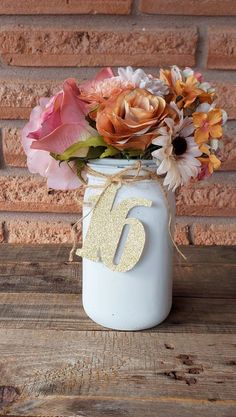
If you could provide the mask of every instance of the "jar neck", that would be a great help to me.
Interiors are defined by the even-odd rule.
[[[156,163],[152,160],[134,160],[112,159],[107,158],[105,159],[95,160],[88,162],[88,167],[97,172],[106,175],[113,175],[122,171],[123,170],[130,169],[130,175],[136,175],[143,176],[147,171],[155,172],[157,167]],[[138,167],[138,162],[141,162],[141,168]],[[93,176],[93,175],[88,174],[88,177]]]

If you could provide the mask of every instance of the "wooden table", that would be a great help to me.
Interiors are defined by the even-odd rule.
[[[86,317],[81,304],[81,267],[79,262],[68,264],[68,246],[20,246],[7,244],[0,246],[0,415],[19,416],[156,417],[236,417],[236,386],[235,379],[236,357],[235,316],[236,280],[236,250],[231,247],[188,247],[183,249],[188,258],[187,264],[175,258],[174,289],[174,300],[172,312],[164,323],[153,329],[140,332],[114,332],[98,326]]]

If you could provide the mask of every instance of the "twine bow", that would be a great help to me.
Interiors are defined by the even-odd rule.
[[[84,180],[85,188],[96,188],[94,189],[102,188],[102,191],[95,203],[86,215],[82,215],[76,223],[72,227],[73,246],[70,252],[69,257],[69,262],[73,261],[73,257],[76,250],[77,242],[77,237],[76,230],[78,225],[82,223],[84,219],[90,215],[94,210],[102,197],[111,184],[118,183],[124,185],[145,180],[155,180],[159,182],[160,188],[165,199],[169,214],[168,227],[168,232],[173,245],[181,257],[186,261],[188,260],[178,247],[173,238],[171,231],[171,223],[172,219],[170,207],[167,195],[167,193],[160,180],[160,177],[155,173],[143,167],[141,161],[137,161],[132,167],[125,168],[121,170],[117,173],[110,175],[98,172],[94,170],[88,166],[85,167],[85,173],[86,173],[95,177],[104,179],[105,181],[103,185],[90,185]],[[141,170],[146,173],[142,175],[139,175]],[[135,171],[135,175],[130,175],[131,171]]]

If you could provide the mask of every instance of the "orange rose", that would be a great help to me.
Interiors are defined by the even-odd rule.
[[[137,149],[144,150],[148,147],[155,136],[154,129],[167,114],[166,103],[162,97],[156,96],[143,89],[137,88],[133,89],[127,89],[117,96],[111,98],[101,105],[98,110],[96,122],[96,126],[99,134],[103,136],[105,141],[109,144],[120,150],[129,149]]]

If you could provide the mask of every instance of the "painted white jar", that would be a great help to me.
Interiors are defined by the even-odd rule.
[[[86,313],[91,319],[102,326],[118,330],[125,330],[132,331],[150,328],[162,322],[169,314],[172,303],[172,244],[168,230],[169,212],[164,194],[158,181],[148,179],[123,185],[117,192],[113,207],[128,198],[142,198],[153,201],[151,207],[137,206],[130,210],[128,216],[139,220],[144,227],[146,239],[144,248],[141,257],[137,263],[130,271],[120,272],[110,270],[101,262],[95,262],[83,257],[83,306]],[[83,214],[88,216],[83,220],[83,242],[85,238],[90,224],[92,213],[88,214],[91,209],[88,203],[92,196],[101,194],[102,188],[95,187],[104,185],[105,180],[96,176],[88,175],[88,184],[92,186],[85,191]],[[89,166],[96,171],[108,175],[114,174],[132,165],[136,161],[105,159],[92,162]],[[118,258],[122,253],[128,230],[125,227],[116,253]],[[174,193],[168,192],[168,199],[173,223],[175,207]],[[156,166],[153,161],[143,161],[142,166],[155,172]],[[140,176],[146,173],[140,170]]]

